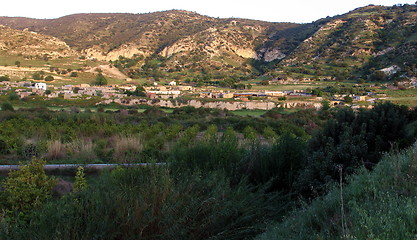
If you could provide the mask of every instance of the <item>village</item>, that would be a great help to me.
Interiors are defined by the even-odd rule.
[[[281,91],[270,91],[266,90],[252,91],[237,91],[225,90],[213,87],[202,87],[198,88],[190,85],[180,85],[174,81],[164,84],[160,84],[153,82],[152,86],[144,86],[141,90],[144,96],[136,98],[147,100],[171,100],[183,97],[196,100],[211,99],[214,101],[228,101],[247,102],[252,101],[256,102],[262,101],[281,102],[294,99],[315,102],[320,102],[324,99],[303,90]],[[107,103],[112,102],[116,102],[122,104],[131,104],[132,95],[131,93],[137,91],[137,86],[131,84],[98,86],[93,86],[89,84],[65,85],[59,87],[42,82],[26,81],[13,82],[11,81],[2,81],[0,84],[0,94],[6,94],[13,91],[18,95],[20,99],[35,95],[45,97],[46,99],[61,98],[66,100],[77,99],[89,99],[92,97],[98,97],[102,99]],[[372,101],[372,92],[365,96],[360,96],[350,95],[353,101],[358,102]],[[332,105],[342,104],[346,95],[333,95],[331,101]],[[139,104],[145,101],[132,101]]]

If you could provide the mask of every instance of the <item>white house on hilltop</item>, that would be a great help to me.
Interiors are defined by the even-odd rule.
[[[46,83],[35,83],[35,89],[47,90],[47,86]]]

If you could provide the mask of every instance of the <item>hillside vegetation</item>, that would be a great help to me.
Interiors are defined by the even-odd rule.
[[[384,71],[386,77],[398,77],[405,73],[409,78],[414,76],[414,47],[416,43],[415,34],[417,9],[415,5],[389,7],[371,6],[357,9],[346,14],[329,19],[310,37],[306,38],[294,51],[277,66],[278,70],[284,68],[289,72],[296,71],[310,75],[321,76],[326,75],[341,80],[348,78],[364,78],[373,77],[377,80],[384,80],[373,76],[377,70],[396,66],[395,71]]]
[[[348,79],[381,80],[397,80],[415,77],[415,35],[417,7],[413,5],[386,7],[372,5],[356,9],[343,15],[318,20],[309,24],[273,23],[243,19],[221,19],[204,16],[191,12],[175,10],[145,14],[75,14],[56,19],[0,18],[0,23],[9,27],[22,30],[26,29],[60,39],[81,55],[109,61],[132,77],[147,77],[176,79],[205,82],[223,80],[234,82],[245,80],[264,74],[269,77],[288,78],[307,78],[344,80]]]
[[[331,109],[319,111],[307,110],[284,114],[283,109],[272,109],[261,117],[235,116],[227,111],[187,107],[180,108],[168,113],[156,108],[150,108],[141,114],[133,110],[120,112],[82,113],[73,108],[71,112],[55,112],[40,108],[14,111],[12,106],[3,105],[0,114],[0,154],[4,162],[15,163],[23,158],[29,161],[20,170],[9,174],[2,183],[0,194],[0,239],[43,239],[47,238],[68,239],[127,239],[131,238],[170,239],[252,239],[265,231],[268,225],[274,226],[265,236],[272,239],[283,235],[291,239],[293,233],[305,237],[321,236],[328,239],[349,234],[356,236],[370,236],[380,230],[380,236],[410,235],[415,224],[415,211],[405,211],[414,205],[415,185],[415,150],[411,162],[395,158],[387,158],[392,162],[379,164],[382,155],[392,149],[402,150],[412,146],[417,136],[417,111],[388,103],[376,105],[374,109],[355,112],[349,108]],[[92,175],[80,183],[83,174],[78,173],[74,185],[84,187],[62,196],[52,196],[52,188],[56,182],[53,177],[46,176],[42,165],[46,163],[114,163],[155,162],[167,164],[131,169],[118,169],[96,176]],[[359,176],[360,182],[343,189],[342,198],[329,187],[339,182],[344,185],[359,170],[379,176],[375,179]],[[312,214],[296,213],[296,217],[285,218],[292,210],[300,207],[300,198],[312,203]],[[332,201],[319,204],[319,199],[327,194]],[[344,198],[344,207],[339,214],[340,204],[337,200]],[[296,225],[299,216],[303,225]]]
[[[66,43],[54,37],[33,32],[16,30],[5,26],[0,25],[0,49],[1,55],[15,55],[21,56],[26,59],[31,59],[54,58],[71,56],[76,54]]]
[[[269,231],[256,238],[260,240],[297,239],[378,239],[384,240],[397,239],[414,239],[417,232],[417,211],[415,207],[417,203],[415,196],[417,192],[415,183],[417,179],[417,150],[415,144],[413,147],[401,152],[386,154],[372,172],[362,169],[355,175],[348,177],[348,184],[334,184],[333,190],[327,195],[317,199],[286,217],[283,222],[270,227]]]

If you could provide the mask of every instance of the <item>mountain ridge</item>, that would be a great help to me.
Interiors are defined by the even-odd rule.
[[[272,77],[307,77],[320,76],[337,79],[371,78],[375,71],[397,65],[407,77],[414,77],[414,62],[417,34],[417,9],[415,5],[406,5],[389,7],[369,5],[365,7],[355,9],[345,14],[321,19],[307,24],[285,23],[274,23],[256,20],[233,18],[215,18],[184,10],[171,10],[144,14],[116,13],[97,13],[75,14],[53,19],[35,19],[15,17],[0,17],[0,24],[19,30],[26,30],[60,39],[80,55],[111,62],[132,77],[161,75],[170,78],[189,76],[192,81],[214,78],[223,80],[229,76],[242,80],[261,74],[266,74]],[[398,73],[396,77],[404,76]],[[389,80],[393,76],[386,76]]]

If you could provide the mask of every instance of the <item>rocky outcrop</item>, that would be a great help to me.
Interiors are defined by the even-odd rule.
[[[159,54],[165,57],[170,57],[175,54],[177,53],[189,51],[190,51],[198,46],[197,45],[192,39],[193,38],[184,38],[186,39],[182,39],[171,45],[164,48]]]
[[[96,46],[83,50],[83,53],[90,58],[94,58],[101,61],[113,61],[119,59],[119,55],[128,58],[133,58],[135,54],[136,55],[149,56],[150,54],[149,52],[141,51],[139,47],[135,45],[127,44],[107,53],[106,53],[101,49],[97,46]]]
[[[257,56],[256,52],[252,43],[253,40],[249,41],[243,41],[244,44],[240,43],[244,37],[245,33],[233,28],[229,29],[218,29],[213,27],[189,37],[181,39],[163,49],[159,54],[165,57],[170,57],[175,54],[183,52],[190,52],[200,50],[210,57],[221,56],[226,51],[233,53],[242,58],[256,58]]]
[[[267,62],[271,62],[271,61],[284,59],[287,56],[283,53],[282,53],[280,49],[276,48],[263,48],[259,50],[257,58],[258,60],[262,59]]]
[[[256,53],[253,49],[247,48],[236,48],[234,49],[233,49],[236,54],[241,57],[246,58],[256,58]]]

